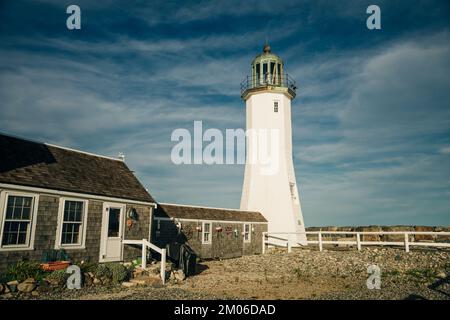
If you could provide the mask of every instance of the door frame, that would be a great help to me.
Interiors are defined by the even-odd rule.
[[[122,241],[124,237],[124,224],[126,212],[126,204],[122,203],[114,202],[104,202],[102,208],[101,236],[100,245],[99,262],[114,262],[118,260],[105,258],[106,254],[106,249],[108,234],[109,219],[109,215],[106,209],[111,207],[115,208],[119,208],[121,210],[119,223],[119,227],[120,249],[120,257],[119,261],[123,261],[123,248]]]

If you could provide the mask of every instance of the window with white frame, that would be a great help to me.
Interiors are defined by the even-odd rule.
[[[244,224],[244,242],[250,242],[251,240],[251,225],[249,224]]]
[[[84,245],[85,227],[87,211],[87,201],[81,200],[65,199],[61,199],[62,202],[60,208],[59,240],[57,243],[57,247],[80,247]]]
[[[211,242],[211,223],[204,222],[202,228],[202,243],[205,244],[210,244]]]
[[[1,247],[30,247],[30,241],[32,237],[32,227],[35,197],[22,195],[11,194],[7,194],[3,214],[2,232]]]

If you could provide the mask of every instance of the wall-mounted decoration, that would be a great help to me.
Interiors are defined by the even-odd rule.
[[[126,224],[128,228],[130,231],[133,226],[134,222],[138,220],[138,216],[137,211],[135,208],[130,208],[127,213],[126,215],[127,217]]]

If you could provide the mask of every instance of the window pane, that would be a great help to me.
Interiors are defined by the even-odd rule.
[[[11,222],[5,221],[3,238],[2,243],[2,245],[15,245],[26,244],[27,238],[27,234],[29,223],[30,222]]]
[[[77,223],[64,223],[63,226],[61,241],[62,244],[75,244],[79,243],[79,239],[80,231],[81,224]]]
[[[28,207],[24,207],[22,211],[22,219],[25,220],[29,220],[30,218],[30,208]]]
[[[116,208],[110,208],[109,213],[108,235],[108,237],[117,237],[119,236],[120,216],[120,209]]]
[[[84,202],[78,201],[66,201],[65,203],[64,216],[64,222],[82,222],[83,203]]]

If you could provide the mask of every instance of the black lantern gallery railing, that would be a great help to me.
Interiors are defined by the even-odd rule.
[[[296,83],[288,74],[276,75],[267,74],[264,76],[247,76],[241,83],[241,97],[248,90],[259,88],[262,88],[270,86],[287,88],[293,91],[294,95],[297,88]]]

